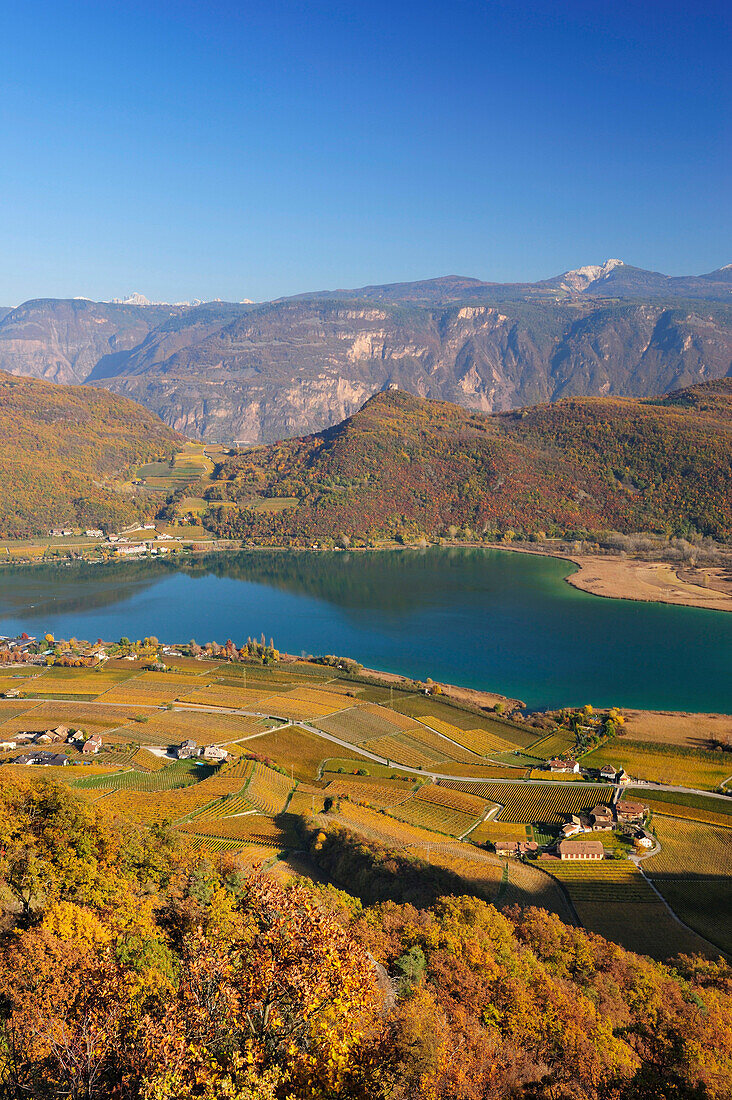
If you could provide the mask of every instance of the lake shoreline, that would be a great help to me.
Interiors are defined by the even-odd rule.
[[[565,578],[566,583],[577,589],[602,598],[686,606],[716,611],[732,612],[732,594],[685,580],[678,576],[677,567],[668,562],[618,557],[610,555],[571,553],[557,550],[500,544],[477,544],[486,548],[555,558],[567,561],[577,566],[577,571],[569,573]],[[722,576],[724,569],[713,567],[703,571],[715,579]]]
[[[681,577],[680,572],[695,572],[687,567],[663,561],[624,557],[608,554],[584,554],[540,545],[532,546],[510,544],[444,540],[430,545],[454,548],[496,550],[561,559],[578,567],[577,571],[569,573],[564,579],[569,585],[583,592],[603,598],[693,607],[706,610],[732,612],[732,574],[728,568],[714,566],[696,571],[703,583],[696,583],[696,577]],[[221,545],[223,540],[212,540],[212,546],[204,548],[199,540],[194,550],[184,542],[187,557],[199,557],[209,554],[231,554],[241,552],[313,553],[338,552],[356,554],[398,550],[405,551],[427,549],[417,544],[385,543],[371,547],[332,548],[308,546],[262,546],[240,547]],[[60,565],[83,564],[83,559],[50,561],[39,558],[0,563],[7,568],[30,567],[38,565]],[[87,564],[97,566],[118,563],[118,558],[88,560]]]

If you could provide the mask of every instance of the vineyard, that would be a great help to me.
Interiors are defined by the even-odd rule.
[[[554,757],[561,756],[566,753],[570,753],[574,750],[576,741],[574,734],[566,731],[549,735],[534,743],[529,747],[531,755],[542,760],[548,760]]]
[[[412,797],[412,788],[404,784],[387,785],[378,783],[358,782],[356,776],[351,780],[332,780],[321,794],[333,797],[345,796],[354,801],[359,801],[379,807],[387,808],[400,805]]]
[[[246,786],[245,791],[247,800],[253,805],[265,813],[275,815],[283,812],[293,785],[290,777],[273,770],[260,762],[256,762]]]
[[[706,946],[676,923],[641,874],[629,860],[606,860],[601,863],[577,863],[556,860],[546,864],[546,869],[563,883],[583,924],[611,940],[622,943],[631,949],[660,958],[682,952],[704,951]]]
[[[354,744],[374,738],[390,736],[410,727],[416,727],[416,722],[398,715],[396,722],[374,707],[366,705],[354,706],[330,717],[318,720],[315,724],[321,729],[340,739]]]
[[[441,719],[427,715],[420,719],[427,726],[479,756],[484,756],[494,752],[504,751],[511,748],[510,742],[495,734],[484,729],[476,728],[465,730]]]
[[[179,696],[182,702],[233,709],[254,710],[261,709],[258,705],[267,693],[265,689],[256,690],[242,687],[232,687],[215,684],[211,686],[201,687],[190,691],[185,695]]]
[[[478,784],[477,793],[493,802],[500,802],[504,807],[497,815],[499,821],[523,823],[543,822],[548,823],[560,823],[570,814],[575,814],[605,799],[611,790],[609,786],[593,785],[590,789],[586,784],[577,789],[567,786],[544,786],[515,783],[486,782]]]
[[[732,826],[732,799],[727,800],[701,795],[663,791],[644,791],[641,795],[654,814],[658,814],[724,826]],[[627,796],[633,799],[634,791]]]
[[[260,845],[267,845],[279,850],[286,848],[293,840],[288,830],[282,827],[271,819],[259,814],[247,814],[242,816],[221,818],[216,820],[199,822],[198,818],[193,821],[181,823],[177,828],[184,833],[193,833],[198,836],[214,836],[226,839],[241,840]]]
[[[624,768],[629,775],[639,779],[656,781],[663,784],[713,790],[732,775],[732,761],[722,753],[694,752],[688,749],[678,749],[641,742],[634,742],[616,737],[608,744],[582,758],[583,765],[597,768],[607,763]]]
[[[732,952],[732,836],[728,830],[686,820],[656,818],[654,822],[662,851],[646,861],[644,868],[662,894],[682,920],[725,951]]]
[[[211,777],[216,772],[216,766],[199,764],[194,760],[182,760],[170,764],[162,769],[152,773],[133,770],[117,772],[107,776],[93,776],[74,781],[74,786],[92,788],[112,788],[148,792],[165,791],[198,783]]]

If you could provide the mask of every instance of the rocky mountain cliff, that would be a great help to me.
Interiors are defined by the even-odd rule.
[[[0,369],[61,381],[84,381],[133,398],[159,414],[171,427],[204,439],[256,443],[323,429],[349,416],[372,394],[391,387],[489,412],[577,395],[650,396],[732,373],[732,268],[723,268],[704,276],[673,278],[610,260],[533,284],[494,284],[457,276],[419,282],[315,293],[256,305],[214,302],[192,307],[45,300],[27,303],[0,319]]]

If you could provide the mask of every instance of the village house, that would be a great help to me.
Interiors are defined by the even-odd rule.
[[[640,847],[648,849],[653,847],[655,843],[654,836],[643,829],[639,829],[634,838],[634,843]]]
[[[569,819],[562,827],[562,835],[566,838],[576,835],[584,831],[582,822],[579,816],[574,814],[570,815]]]
[[[14,741],[2,741],[0,744],[0,752],[9,751],[17,747],[17,743]]]
[[[617,803],[616,808],[617,820],[621,823],[643,822],[648,807],[639,802],[623,799]]]
[[[196,742],[192,740],[184,740],[178,748],[176,754],[179,759],[186,759],[198,755],[198,748]]]
[[[533,841],[496,841],[494,844],[496,854],[500,856],[516,856],[537,853],[539,847],[538,843]]]
[[[85,735],[84,731],[80,729],[72,732],[70,730],[66,739],[66,743],[79,746],[85,739]]]
[[[611,764],[605,764],[599,771],[600,778],[611,781],[615,781],[617,773],[616,769]]]
[[[102,747],[102,737],[98,734],[94,734],[87,739],[81,747],[82,754],[96,754]]]
[[[555,758],[548,761],[548,767],[550,771],[557,773],[579,773],[580,767],[576,760],[566,760],[559,758]]]
[[[204,747],[202,755],[205,760],[217,762],[225,762],[228,758],[228,753],[224,749],[214,745],[209,745]]]
[[[103,531],[99,529],[87,529],[84,533],[86,537],[95,538],[102,538],[104,535]]]
[[[69,762],[68,757],[63,754],[58,754],[45,751],[39,751],[26,754],[24,754],[16,758],[15,763],[22,765],[51,766],[66,766]]]
[[[609,829],[613,828],[615,822],[612,809],[604,804],[598,804],[590,811],[589,816],[593,831]]]
[[[602,842],[590,840],[583,840],[577,841],[563,840],[559,842],[557,850],[561,860],[600,860],[604,859],[604,848]]]

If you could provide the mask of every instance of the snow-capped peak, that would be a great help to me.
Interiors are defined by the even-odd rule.
[[[567,290],[578,292],[585,290],[590,285],[600,279],[607,277],[614,268],[623,265],[623,261],[613,258],[600,265],[588,265],[566,272],[562,276],[562,287]]]
[[[134,292],[125,298],[118,298],[112,299],[112,304],[120,304],[131,305],[146,306],[151,304],[150,300],[139,292]]]

